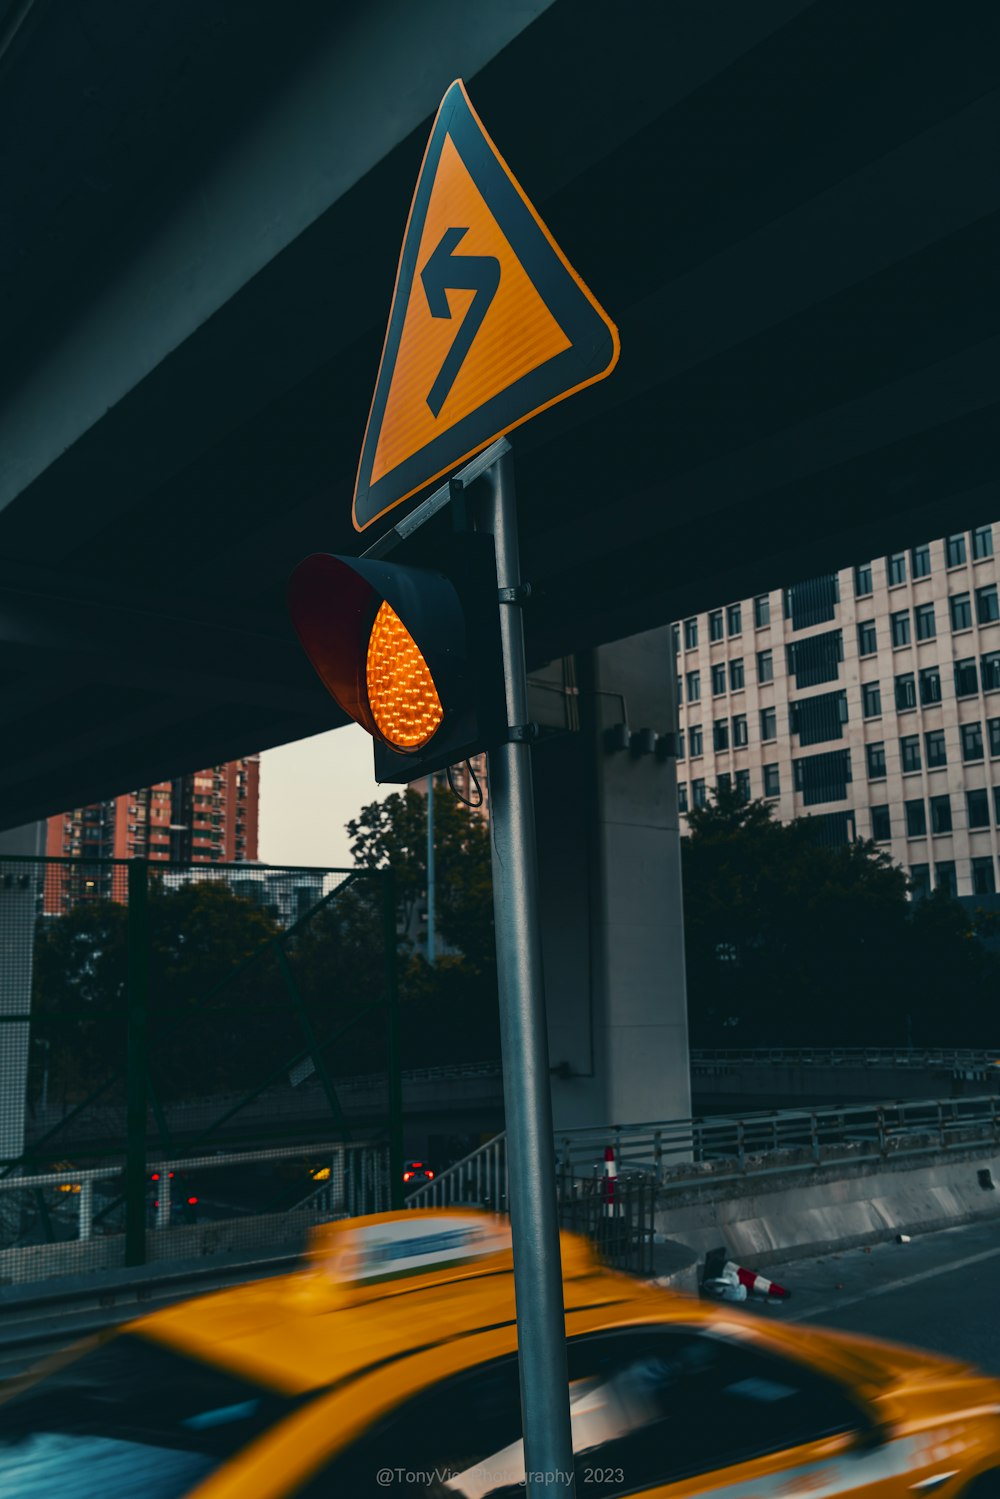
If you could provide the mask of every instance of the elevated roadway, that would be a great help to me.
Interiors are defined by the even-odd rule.
[[[689,0],[610,7],[601,0],[530,0],[515,7],[387,0],[346,8],[309,0],[281,18],[272,5],[209,0],[64,7],[40,1],[0,6],[0,185],[7,210],[0,236],[0,727],[0,826],[7,827],[140,784],[335,726],[341,721],[298,652],[284,611],[284,579],[308,550],[359,551],[349,504],[407,210],[436,102],[457,75],[553,232],[620,325],[623,356],[615,377],[537,419],[515,439],[525,573],[537,588],[526,626],[532,664],[624,638],[704,608],[996,518],[1000,182],[987,165],[1000,123],[998,9],[986,0],[892,0],[875,8],[861,0]]]
[[[807,1048],[692,1049],[691,1076],[695,1112],[702,1114],[826,1104],[943,1097],[1000,1092],[1000,1048]]]

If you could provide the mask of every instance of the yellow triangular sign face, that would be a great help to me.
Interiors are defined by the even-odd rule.
[[[433,127],[409,217],[382,359],[363,449],[354,499],[354,525],[360,530],[495,439],[557,401],[610,373],[618,359],[618,332],[565,259],[485,133],[460,82],[447,92]]]

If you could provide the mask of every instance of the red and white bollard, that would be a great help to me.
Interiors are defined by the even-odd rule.
[[[791,1293],[786,1289],[777,1283],[767,1279],[753,1271],[737,1265],[733,1262],[727,1262],[723,1271],[735,1272],[739,1282],[747,1288],[748,1293],[775,1298],[788,1298]]]

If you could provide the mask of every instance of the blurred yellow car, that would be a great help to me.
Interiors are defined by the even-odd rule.
[[[387,1492],[413,1499],[480,1499],[524,1493],[511,1250],[504,1223],[470,1209],[352,1219],[318,1229],[304,1270],[163,1309],[12,1384],[0,1397],[0,1494],[26,1499],[286,1499],[367,1499]],[[1000,1492],[1000,1382],[961,1364],[866,1339],[756,1320],[740,1311],[671,1294],[598,1267],[584,1241],[565,1234],[562,1248],[577,1492],[581,1499],[606,1499],[625,1494],[746,1499],[851,1495],[874,1499],[929,1494],[977,1499]]]

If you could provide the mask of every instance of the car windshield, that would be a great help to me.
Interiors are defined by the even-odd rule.
[[[150,1499],[179,1499],[232,1455],[294,1408],[296,1402],[132,1333],[112,1339],[0,1402],[0,1494],[26,1499]]]

